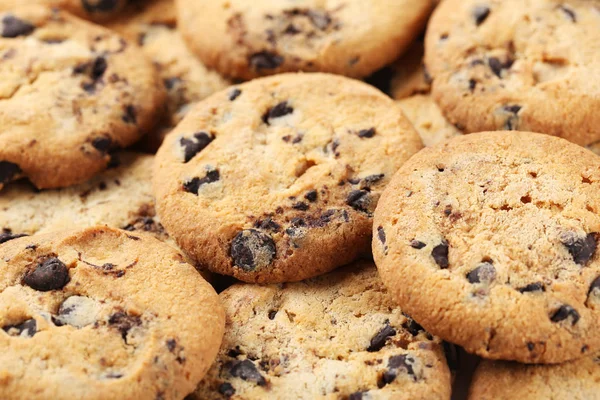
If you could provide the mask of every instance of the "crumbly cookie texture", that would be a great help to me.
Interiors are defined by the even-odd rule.
[[[0,87],[0,123],[3,127],[0,136],[0,186],[25,175],[38,189],[64,187],[85,181],[111,164],[111,155],[115,150],[131,145],[153,126],[157,117],[156,110],[162,106],[165,96],[162,84],[154,68],[139,49],[111,31],[78,19],[65,12],[33,6],[0,13],[0,53],[3,60],[0,66],[0,74],[3,78]]]
[[[25,4],[30,5],[38,5],[56,8],[63,9],[76,15],[83,18],[95,20],[103,20],[115,17],[119,12],[123,10],[128,3],[136,0],[25,0],[0,0],[0,10],[11,10],[19,7]]]
[[[417,94],[398,101],[399,104],[404,114],[413,125],[421,138],[425,146],[433,146],[443,141],[451,138],[455,136],[461,135],[461,132],[453,125],[446,120],[441,111],[430,95],[424,94]]]
[[[430,21],[426,37],[426,66],[433,80],[432,94],[450,121],[469,133],[490,130],[515,130],[540,132],[562,137],[583,146],[600,140],[600,118],[596,110],[600,109],[600,83],[596,77],[600,75],[600,2],[596,0],[484,0],[449,0],[441,3]]]
[[[270,74],[298,71],[329,72],[357,78],[366,76],[397,59],[408,47],[424,26],[433,6],[433,0],[404,0],[386,1],[336,0],[325,2],[318,0],[255,1],[251,4],[244,0],[177,0],[179,24],[185,39],[192,50],[209,66],[228,76],[244,79]]]
[[[93,399],[117,398],[122,399],[181,399],[193,390],[215,359],[224,331],[224,311],[215,292],[175,250],[151,237],[105,227],[95,227],[77,231],[53,233],[14,239],[0,245],[0,343],[3,350],[0,356],[0,397],[7,400],[29,398]]]
[[[406,54],[398,60],[391,66],[392,74],[390,85],[390,93],[391,97],[398,100],[420,94],[429,94],[431,87],[431,80],[423,64],[424,48],[422,41],[415,41]]]
[[[552,136],[532,133],[499,131],[459,136],[434,147],[424,149],[402,166],[382,195],[374,219],[373,253],[384,282],[392,290],[401,307],[430,332],[486,358],[514,360],[527,363],[555,363],[577,358],[600,348],[600,339],[596,333],[600,327],[600,261],[596,250],[600,229],[600,158],[584,148]]]
[[[191,397],[198,400],[288,398],[333,399],[450,399],[450,374],[440,340],[431,336],[396,306],[378,276],[372,262],[361,262],[330,274],[299,283],[264,286],[242,284],[234,285],[220,295],[226,310],[226,333],[216,361]]]
[[[530,400],[544,399],[567,400],[600,400],[600,354],[596,353],[595,355],[582,358],[578,360],[558,365],[531,365],[527,366],[522,364],[503,362],[482,361],[475,372],[469,392],[469,400],[511,400],[515,399]]]
[[[230,83],[214,71],[210,70],[189,51],[176,27],[176,16],[174,0],[148,0],[144,2],[133,3],[124,10],[119,18],[111,20],[106,26],[119,33],[132,42],[138,43],[145,54],[150,58],[157,69],[167,92],[168,96],[163,117],[157,126],[141,140],[145,149],[155,152],[161,144],[164,137],[183,117],[193,106],[197,102],[218,91],[227,87]]]
[[[361,82],[338,76],[325,74],[282,74],[229,88],[199,103],[167,137],[155,158],[154,185],[158,213],[165,228],[187,254],[199,264],[213,271],[251,282],[275,282],[296,281],[319,275],[351,261],[369,249],[373,211],[383,188],[399,167],[422,147],[420,139],[395,103],[377,90]]]

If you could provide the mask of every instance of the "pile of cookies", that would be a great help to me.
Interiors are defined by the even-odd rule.
[[[0,399],[343,399],[600,399],[600,157],[600,38],[600,0],[396,0],[392,1],[100,0],[0,0],[0,348]]]

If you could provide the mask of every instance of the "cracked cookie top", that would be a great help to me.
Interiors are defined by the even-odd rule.
[[[384,281],[395,294],[400,306],[430,332],[487,358],[514,360],[529,363],[554,363],[576,358],[600,348],[600,340],[595,333],[600,327],[600,262],[596,249],[600,234],[600,158],[588,150],[559,138],[541,134],[517,132],[488,132],[455,137],[434,147],[426,148],[403,165],[384,192],[375,214],[373,252]]]
[[[38,188],[64,187],[84,181],[111,165],[111,155],[117,150],[132,144],[154,125],[157,116],[156,109],[161,107],[164,99],[164,88],[153,67],[139,49],[111,31],[88,23],[61,11],[32,6],[0,14],[0,74],[3,78],[0,87],[0,124],[4,127],[0,133],[0,186],[20,177],[26,177]]]
[[[104,227],[73,232],[55,233],[13,239],[0,245],[0,343],[3,350],[0,356],[0,397],[5,399],[37,398],[90,399],[123,398],[180,399],[191,392],[212,363],[222,339],[224,320],[223,309],[215,292],[183,258],[178,252],[150,237]]]
[[[581,145],[586,145],[600,139],[600,123],[597,111],[600,107],[600,84],[597,78],[600,72],[600,0],[449,0],[441,3],[431,19],[426,37],[426,65],[433,82],[432,94],[452,124],[467,132],[494,130],[515,130],[541,132],[561,137]]]
[[[360,0],[309,0],[257,1],[250,3],[244,0],[176,0],[180,27],[190,47],[206,64],[227,76],[244,79],[284,72],[303,71],[334,73],[358,78],[366,76],[397,59],[421,31],[433,6],[433,0],[364,1]]]
[[[372,215],[381,192],[395,171],[422,146],[420,139],[393,100],[366,84],[343,77],[325,74],[284,74],[232,87],[199,103],[167,137],[155,160],[154,188],[159,216],[167,231],[196,262],[214,271],[252,282],[279,282],[300,280],[321,274],[351,261],[369,248]]]
[[[191,398],[201,400],[285,398],[322,399],[450,399],[450,374],[441,341],[425,331],[397,306],[381,281],[372,262],[360,262],[323,276],[299,283],[264,286],[240,284],[228,288],[220,296],[226,310],[226,333],[217,359]]]

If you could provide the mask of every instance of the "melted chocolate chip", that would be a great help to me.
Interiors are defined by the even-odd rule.
[[[193,134],[193,137],[189,139],[182,137],[180,140],[180,144],[183,149],[184,153],[184,163],[188,162],[195,156],[205,148],[214,140],[214,136],[212,134],[204,132],[198,132]]]
[[[15,176],[19,174],[21,171],[20,167],[16,164],[10,162],[4,161],[0,161],[0,184],[4,184],[9,182],[13,180]]]
[[[540,282],[536,282],[527,285],[518,289],[517,290],[522,293],[532,292],[545,291],[544,283]]]
[[[97,137],[92,140],[92,146],[99,151],[103,153],[107,153],[111,148],[113,143],[111,138],[103,136],[99,136],[101,137]]]
[[[29,235],[23,234],[13,234],[10,232],[3,232],[1,233],[0,234],[0,244],[22,237],[28,236]]]
[[[481,25],[488,17],[490,13],[490,8],[486,6],[479,5],[474,8],[473,13],[473,17],[477,26]]]
[[[198,195],[199,190],[202,185],[208,184],[216,182],[220,180],[220,173],[218,169],[213,170],[209,170],[206,175],[202,178],[196,177],[189,181],[183,183],[183,187],[185,191]]]
[[[284,116],[293,113],[294,109],[288,105],[287,100],[279,103],[275,106],[271,108],[266,111],[262,118],[263,122],[270,125],[270,120]]]
[[[579,314],[574,308],[570,306],[565,304],[558,308],[551,317],[551,322],[559,322],[571,318],[571,324],[573,325],[577,323],[580,318]]]
[[[444,269],[448,268],[449,264],[448,256],[449,250],[448,243],[444,240],[442,243],[434,247],[431,253],[432,256],[440,268]]]
[[[389,358],[387,366],[388,370],[384,372],[382,379],[384,387],[387,384],[392,383],[400,372],[404,372],[410,375],[414,375],[414,371],[412,365],[415,360],[411,356],[401,355],[393,356]]]
[[[317,196],[318,194],[316,190],[311,190],[305,194],[304,198],[310,202],[314,202],[317,200]]]
[[[263,51],[250,55],[249,60],[250,67],[259,72],[263,70],[272,70],[278,68],[284,61],[283,57],[275,53],[267,51]]]
[[[229,100],[232,101],[236,100],[242,93],[241,89],[235,88],[229,92]]]
[[[229,398],[234,395],[236,391],[235,390],[233,386],[230,383],[227,382],[223,383],[219,386],[218,391],[219,393],[227,398]]]
[[[276,251],[276,247],[272,238],[268,235],[253,229],[248,229],[240,232],[236,235],[231,244],[230,253],[235,266],[241,268],[245,271],[254,271],[258,269],[264,268],[270,265],[275,257]]]
[[[481,283],[488,284],[495,280],[496,276],[496,270],[493,265],[489,262],[484,262],[476,268],[468,273],[466,276],[469,282],[473,284],[477,283]]]
[[[22,279],[22,283],[38,291],[43,291],[60,290],[70,281],[69,272],[65,264],[57,258],[53,257],[46,259],[32,270],[27,273]]]
[[[376,133],[376,130],[373,126],[372,128],[359,130],[357,134],[360,138],[370,138],[374,137]]]
[[[108,322],[111,326],[115,328],[120,332],[122,337],[124,341],[126,341],[127,335],[132,328],[136,326],[140,326],[142,322],[140,317],[127,314],[124,312],[117,312],[110,316]]]
[[[378,238],[383,245],[385,245],[386,241],[386,235],[384,230],[382,226],[379,226],[377,229],[377,234]]]
[[[396,335],[396,331],[389,323],[389,321],[386,321],[385,325],[376,335],[372,337],[369,347],[367,349],[368,352],[374,352],[378,351],[384,347],[388,338]]]
[[[260,373],[252,361],[247,359],[240,362],[234,363],[233,367],[231,368],[230,373],[232,376],[241,378],[245,381],[255,382],[259,386],[266,386],[266,380]]]
[[[12,15],[5,15],[2,19],[2,31],[1,35],[5,38],[15,38],[21,36],[25,36],[31,34],[35,30],[35,26],[28,22],[18,18]]]
[[[412,240],[410,243],[410,246],[413,248],[417,249],[421,249],[427,246],[426,245],[426,244],[420,241],[416,240]]]
[[[575,263],[581,265],[585,265],[593,258],[597,248],[597,233],[588,233],[585,237],[578,237],[574,235],[568,235],[561,239],[562,244],[567,248]]]
[[[353,209],[367,213],[371,212],[370,211],[371,201],[371,197],[368,191],[364,190],[352,190],[349,194],[346,200],[346,204],[352,207]]]
[[[25,337],[30,338],[34,336],[37,332],[37,323],[35,319],[29,319],[19,324],[6,326],[2,327],[5,332],[11,336]]]
[[[120,1],[116,0],[81,0],[82,5],[86,11],[91,13],[98,12],[107,12],[115,10]]]

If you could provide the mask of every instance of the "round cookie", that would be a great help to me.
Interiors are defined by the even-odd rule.
[[[388,294],[372,262],[361,262],[324,276],[294,284],[264,286],[241,284],[234,285],[219,295],[226,309],[226,333],[217,359],[191,398],[199,400],[287,398],[310,399],[450,399],[451,380],[441,341],[432,337],[411,319],[403,314]]]
[[[189,51],[176,27],[176,17],[174,0],[149,0],[145,2],[132,4],[126,8],[120,17],[111,21],[105,26],[119,33],[132,42],[137,42],[156,67],[168,94],[165,113],[158,126],[142,139],[144,148],[153,152],[157,150],[165,136],[183,117],[194,104],[217,91],[224,89],[230,84],[214,71],[210,70]]]
[[[0,10],[11,10],[17,8],[25,3],[28,5],[39,5],[56,8],[63,9],[84,18],[96,20],[103,20],[117,15],[131,0],[26,0],[26,2],[22,0],[0,0]]]
[[[403,0],[387,1],[335,0],[326,2],[315,0],[256,1],[251,4],[244,0],[176,0],[179,26],[191,50],[197,54],[205,64],[225,75],[235,78],[248,79],[269,74],[298,71],[327,72],[358,78],[368,75],[397,59],[407,48],[424,26],[433,6],[433,0]]]
[[[433,80],[432,94],[451,123],[461,127],[466,132],[476,132],[488,130],[515,130],[541,132],[561,137],[581,145],[586,145],[600,139],[600,117],[596,110],[600,109],[600,86],[596,78],[600,73],[600,2],[596,0],[448,0],[441,3],[431,19],[426,37],[426,66]]]
[[[600,400],[600,354],[596,353],[595,355],[582,358],[578,360],[558,365],[524,365],[515,363],[483,361],[475,372],[469,393],[469,400],[535,400],[542,399],[565,400]]]
[[[295,281],[318,275],[350,262],[370,247],[372,216],[380,193],[395,171],[422,146],[420,139],[393,100],[366,84],[339,76],[324,74],[283,74],[274,77],[259,79],[218,93],[199,103],[167,137],[156,157],[154,175],[154,191],[157,201],[157,211],[165,228],[187,254],[199,264],[213,271],[249,282],[278,282]]]
[[[423,65],[424,46],[422,42],[416,41],[409,49],[404,56],[397,61],[391,66],[392,74],[390,85],[390,93],[391,97],[398,100],[419,94],[429,94],[431,87],[431,83],[430,78]]]
[[[433,146],[445,140],[461,134],[457,128],[446,120],[441,111],[430,95],[424,94],[419,94],[404,98],[398,102],[404,114],[413,125],[416,130],[419,134],[425,146]]]
[[[3,128],[0,138],[0,186],[23,175],[39,188],[64,187],[85,181],[107,167],[114,151],[132,144],[154,125],[156,118],[155,110],[163,104],[164,90],[152,65],[137,48],[107,29],[80,20],[64,12],[33,6],[0,14],[1,27],[0,52],[3,61],[0,65],[0,74],[3,78],[0,88],[0,123]]]
[[[513,360],[528,363],[555,363],[577,358],[600,347],[600,260],[596,251],[600,228],[600,158],[584,148],[552,136],[530,133],[501,131],[459,136],[421,151],[402,166],[382,195],[374,219],[373,253],[383,280],[394,293],[401,307],[431,333],[486,358]]]
[[[175,250],[151,237],[103,227],[33,236],[15,239],[0,245],[0,345],[3,350],[0,356],[0,397],[7,400],[29,398],[93,399],[117,398],[122,399],[181,399],[193,390],[215,359],[224,331],[224,311],[215,292]]]

